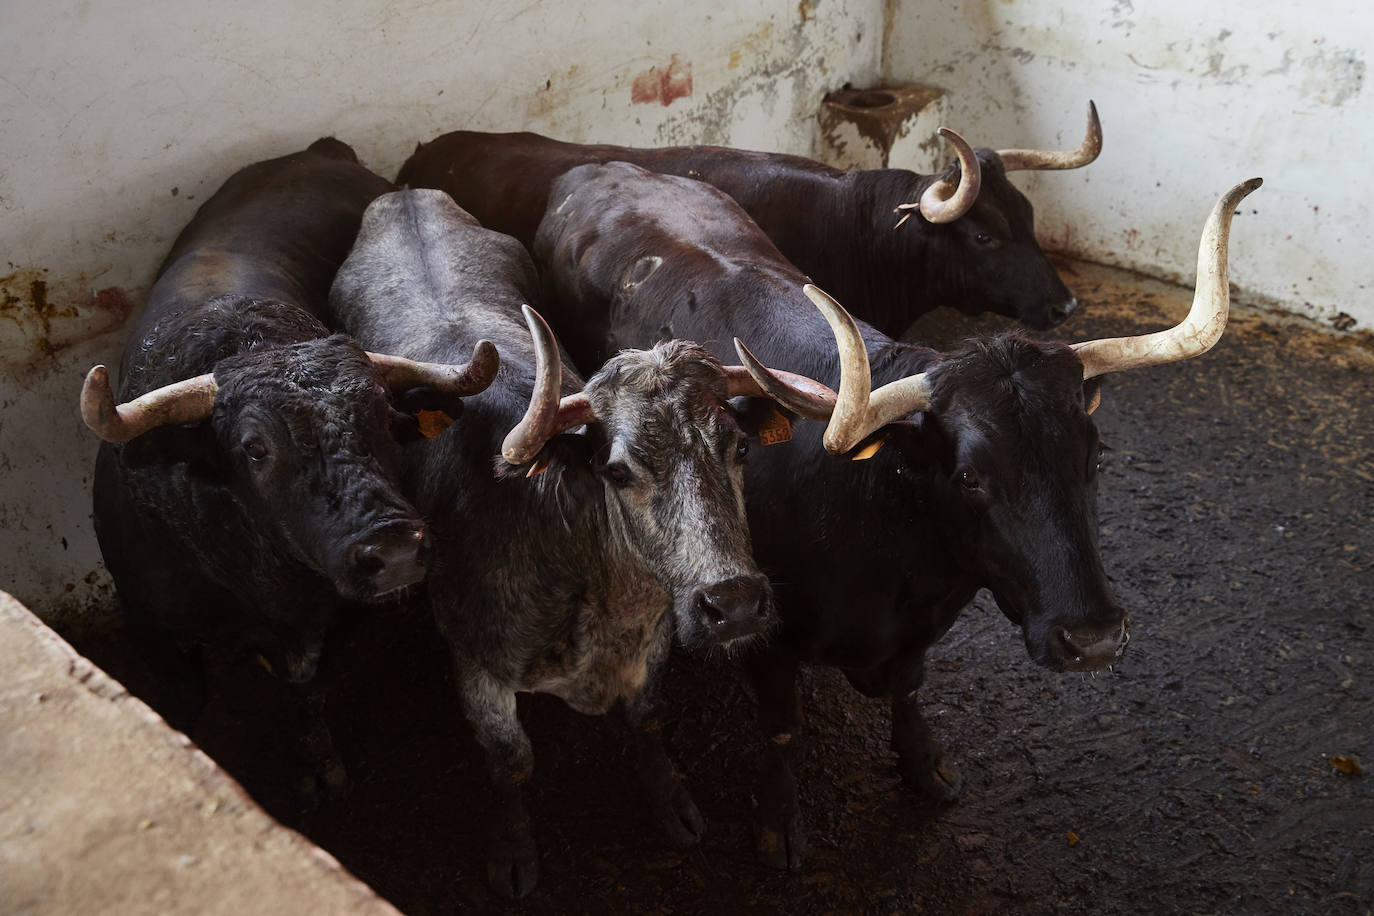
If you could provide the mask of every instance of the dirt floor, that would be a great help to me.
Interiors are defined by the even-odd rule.
[[[802,679],[808,731],[799,781],[809,829],[810,859],[801,874],[774,873],[754,865],[748,822],[757,757],[751,698],[728,665],[675,657],[666,691],[679,712],[669,734],[671,750],[710,827],[703,844],[686,853],[668,848],[645,818],[625,731],[618,720],[582,718],[555,700],[538,696],[522,708],[538,761],[528,796],[541,853],[539,887],[517,910],[531,912],[1288,913],[1369,913],[1374,907],[1374,776],[1341,771],[1374,762],[1374,348],[1367,339],[1331,335],[1305,323],[1242,313],[1214,352],[1184,364],[1111,375],[1096,418],[1110,451],[1100,485],[1101,550],[1119,600],[1133,615],[1131,648],[1111,676],[1057,675],[1031,665],[1018,633],[983,594],[932,653],[923,704],[938,736],[963,767],[963,799],[941,810],[920,805],[902,788],[888,747],[888,708],[858,696],[834,670],[809,669]],[[460,719],[444,649],[423,614],[398,611],[364,620],[346,648],[349,676],[332,695],[330,717],[355,784],[348,798],[308,812],[290,797],[266,739],[221,702],[193,735],[283,821],[305,833],[408,914],[501,909],[485,888],[481,823],[486,795],[479,751]],[[1105,268],[1066,262],[1060,267],[1084,307],[1057,335],[1071,339],[1154,330],[1185,310],[1190,292]],[[116,637],[78,646],[137,690],[138,675]],[[942,313],[915,329],[922,341],[955,340],[974,325]]]

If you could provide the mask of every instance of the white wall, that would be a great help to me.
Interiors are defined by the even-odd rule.
[[[1318,0],[1305,3],[1094,0],[1078,3],[990,0],[934,5],[916,0],[893,0],[884,66],[888,80],[932,83],[952,91],[946,103],[950,124],[979,146],[1076,146],[1088,98],[1096,99],[1104,126],[1104,151],[1097,162],[1082,171],[1038,174],[1019,180],[1036,206],[1038,230],[1045,244],[1083,257],[1191,283],[1200,226],[1217,195],[1238,180],[1262,175],[1266,185],[1243,203],[1245,244],[1232,247],[1232,281],[1251,302],[1279,305],[1340,326],[1374,327],[1374,178],[1369,150],[1374,149],[1374,106],[1367,71],[1374,44],[1374,8],[1364,3]]]
[[[498,130],[528,128],[568,139],[642,144],[707,142],[810,152],[819,100],[828,89],[878,80],[883,0],[739,0],[713,9],[660,2],[412,0],[285,3],[275,0],[163,3],[9,0],[0,6],[0,252],[0,392],[0,586],[47,618],[71,624],[110,592],[90,527],[88,481],[97,443],[76,417],[76,392],[91,363],[116,360],[129,312],[137,310],[157,263],[195,209],[235,168],[301,148],[321,135],[334,134],[354,145],[365,162],[390,177],[417,142],[457,127]],[[684,97],[643,100],[665,73]]]

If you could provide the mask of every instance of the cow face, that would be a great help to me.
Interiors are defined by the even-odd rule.
[[[1100,440],[1086,409],[1081,365],[1065,346],[1037,344],[1015,336],[977,343],[944,363],[933,373],[934,395],[924,430],[933,445],[934,502],[952,541],[956,564],[990,588],[1005,615],[1022,627],[1029,655],[1038,663],[1061,670],[1095,670],[1111,664],[1125,648],[1130,623],[1112,597],[1098,553],[1096,494]]]
[[[768,629],[775,622],[771,588],[753,560],[741,486],[749,442],[726,398],[726,381],[718,362],[695,344],[673,340],[646,351],[625,351],[608,362],[584,387],[597,419],[592,431],[597,445],[593,462],[599,474],[613,527],[670,593],[680,639],[688,646],[736,646]]]
[[[283,552],[325,577],[344,598],[376,601],[419,581],[424,577],[427,548],[425,526],[397,489],[399,449],[391,433],[398,417],[368,356],[349,338],[337,336],[225,359],[215,367],[218,386],[212,421],[222,477],[247,516],[258,521],[257,534],[271,549]]]
[[[1013,318],[1031,329],[1046,329],[1061,323],[1078,304],[1035,239],[1033,205],[1008,179],[996,152],[981,148],[977,152],[981,168],[981,191],[969,212],[947,224],[931,224],[915,216],[888,234],[896,238],[895,244],[918,254],[902,256],[908,264],[917,263],[930,284],[918,291],[931,300],[922,306],[949,305],[969,315],[988,310]],[[940,180],[958,181],[959,166],[956,162],[944,174],[920,181],[907,172],[912,183],[903,193],[904,200],[916,200],[927,184]],[[888,291],[893,296],[909,295],[913,287],[908,283]]]

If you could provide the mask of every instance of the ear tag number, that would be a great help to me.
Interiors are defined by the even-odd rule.
[[[436,410],[420,409],[414,415],[417,421],[420,433],[427,439],[434,439],[446,430],[454,421],[446,412]]]
[[[790,421],[775,407],[771,416],[759,426],[758,433],[759,440],[762,445],[767,446],[785,443],[791,441]]]

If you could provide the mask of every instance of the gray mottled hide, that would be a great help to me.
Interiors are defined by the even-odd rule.
[[[501,370],[490,389],[466,401],[462,418],[436,439],[411,446],[406,457],[408,485],[436,533],[428,592],[437,623],[452,648],[467,714],[489,755],[498,789],[513,787],[532,764],[529,743],[515,716],[515,691],[553,692],[584,713],[598,713],[639,694],[666,648],[672,607],[679,631],[688,642],[703,637],[697,594],[720,581],[763,580],[752,560],[741,491],[740,430],[725,400],[725,381],[717,362],[694,345],[678,342],[616,356],[584,386],[599,422],[551,440],[539,457],[550,469],[532,478],[496,459],[504,435],[521,420],[533,387],[535,351],[519,309],[537,289],[535,270],[518,241],[482,228],[440,191],[401,191],[381,197],[368,209],[357,243],[330,293],[332,314],[366,347],[424,360],[449,361],[469,352],[480,337],[492,340],[501,353]],[[532,886],[532,840],[515,823],[523,810],[512,788],[505,828],[493,839],[493,881],[514,895]],[[575,369],[563,363],[563,392],[583,389]],[[765,581],[762,611],[772,611]]]

